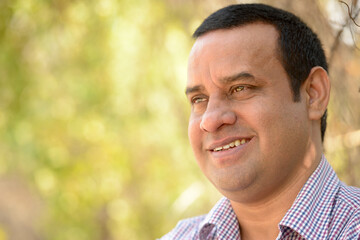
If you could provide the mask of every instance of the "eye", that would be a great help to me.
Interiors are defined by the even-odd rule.
[[[194,97],[191,99],[191,103],[193,104],[197,104],[203,102],[207,100],[205,97]]]
[[[245,86],[239,85],[241,86],[237,86],[231,89],[231,91],[232,93],[239,92],[243,91],[245,88]]]

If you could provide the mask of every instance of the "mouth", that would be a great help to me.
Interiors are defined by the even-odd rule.
[[[251,138],[241,138],[243,139],[238,139],[229,143],[225,145],[221,146],[211,149],[210,150],[210,151],[215,152],[226,151],[228,150],[245,144],[251,140]]]

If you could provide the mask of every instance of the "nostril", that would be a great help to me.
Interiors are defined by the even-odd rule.
[[[206,132],[209,132],[207,129],[204,119],[205,118],[203,118],[200,123],[200,129]]]
[[[230,125],[235,123],[237,119],[237,118],[236,114],[232,111],[226,111],[222,116],[222,118],[223,124],[227,124]]]
[[[208,132],[205,126],[204,125],[203,120],[200,124],[200,127],[203,131]]]
[[[217,130],[222,127],[222,126],[235,124],[237,119],[236,114],[232,111],[226,110],[228,111],[214,111],[210,113],[208,112],[203,115],[200,124],[200,129],[206,132],[213,132]]]

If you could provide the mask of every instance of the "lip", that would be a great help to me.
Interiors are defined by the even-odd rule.
[[[244,136],[242,137],[229,137],[216,141],[212,142],[206,149],[208,151],[209,151],[213,152],[213,148],[214,149],[218,147],[221,147],[231,143],[237,140],[245,139],[249,139],[249,143],[252,140],[253,136]],[[242,146],[241,144],[240,146]],[[231,150],[230,148],[229,150]]]
[[[210,148],[207,150],[216,165],[219,167],[229,166],[233,164],[243,157],[246,153],[246,151],[250,145],[252,145],[253,140],[255,136],[252,136],[248,137],[240,137],[228,138],[218,142],[215,142],[208,147],[214,147],[214,148]],[[236,147],[234,147],[224,151],[213,151],[213,149],[220,146],[223,146],[232,142],[238,139],[244,139],[242,138],[249,139],[249,141],[243,144]]]

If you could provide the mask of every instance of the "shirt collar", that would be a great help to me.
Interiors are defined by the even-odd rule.
[[[280,230],[284,237],[294,231],[306,239],[324,239],[326,238],[331,216],[332,206],[340,186],[340,182],[334,171],[323,155],[319,165],[307,181],[299,193],[292,206],[285,215],[279,224]],[[209,235],[216,235],[219,240],[226,239],[240,239],[240,232],[237,218],[233,210],[230,202],[227,198],[223,197],[211,210],[199,226],[199,239],[204,240],[208,239]]]
[[[217,236],[219,240],[226,239],[240,239],[240,233],[237,218],[231,206],[230,202],[227,198],[223,197],[211,210],[204,219],[199,226],[199,236],[200,240],[208,239],[209,234],[213,234]]]
[[[293,204],[279,224],[280,232],[285,235],[291,233],[288,228],[289,228],[298,233],[306,239],[324,239],[326,238],[331,217],[332,207],[336,195],[340,187],[340,182],[334,171],[323,155],[321,161],[317,168],[307,181],[299,193]]]

